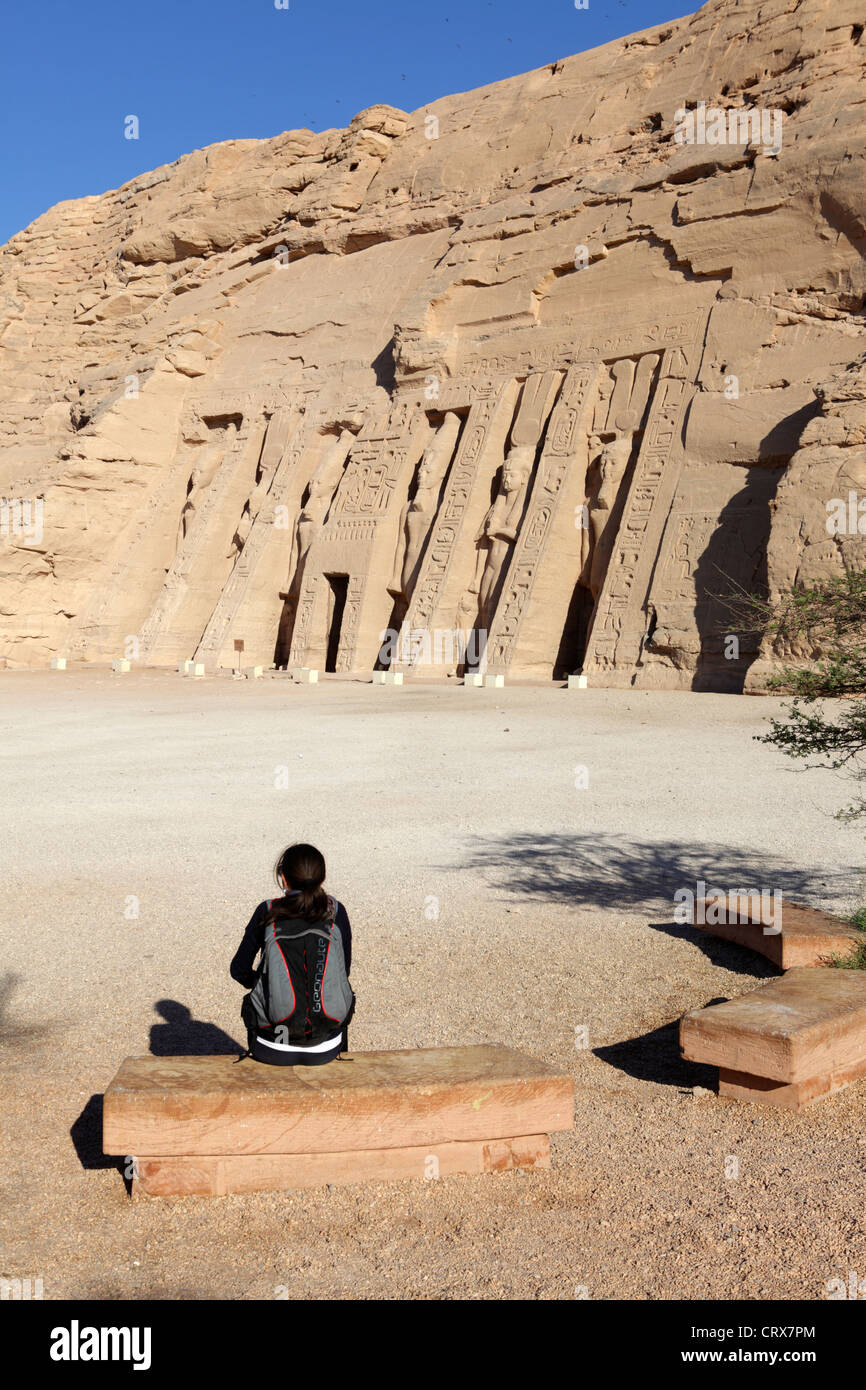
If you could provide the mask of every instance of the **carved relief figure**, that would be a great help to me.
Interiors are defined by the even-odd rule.
[[[522,513],[525,496],[535,457],[535,445],[520,445],[510,450],[503,465],[499,490],[476,536],[477,559],[475,576],[470,590],[478,593],[479,628],[487,629],[492,615],[492,604],[502,572],[516,537]]]
[[[632,450],[632,433],[619,434],[603,445],[596,458],[597,476],[596,485],[589,499],[589,527],[587,536],[589,547],[587,578],[593,599],[597,600],[603,584],[616,535],[616,527],[612,520],[612,515]],[[597,449],[600,441],[593,441]]]
[[[489,628],[502,577],[516,539],[539,441],[562,379],[559,371],[530,374],[522,388],[519,407],[511,433],[511,446],[504,461],[498,491],[475,537],[476,563],[474,576],[460,602],[464,611],[477,595],[478,628],[484,632]]]
[[[442,481],[451,461],[460,427],[460,418],[455,412],[448,412],[442,424],[424,453],[419,465],[415,495],[402,509],[399,522],[398,543],[392,574],[387,587],[392,596],[408,602],[415,582],[422,549],[437,509]]]
[[[197,508],[214,479],[223,457],[223,449],[217,444],[209,444],[200,452],[187,485],[187,495],[179,521],[176,545],[178,549],[190,531]]]
[[[253,490],[244,506],[241,516],[231,542],[227,558],[235,557],[242,551],[257,516],[267,496],[273,476],[273,469],[267,475],[263,475]]]
[[[356,435],[351,430],[343,429],[339,436],[331,435],[331,440],[314,471],[307,488],[307,497],[295,523],[288,572],[288,588],[280,593],[283,603],[275,649],[275,664],[282,667],[289,658],[308,553],[323,524],[342,476],[345,462]]]
[[[254,487],[244,506],[238,525],[233,536],[227,558],[239,555],[245,544],[253,525],[267,497],[280,461],[281,453],[263,448],[262,461],[259,466],[260,470]]]
[[[306,559],[310,548],[324,521],[340,480],[347,455],[355,437],[351,431],[343,430],[327,449],[315,470],[309,484],[307,498],[299,514],[296,525],[292,559],[293,573],[288,592],[291,598],[296,598],[300,591]]]
[[[451,674],[457,674],[461,666],[468,664],[472,666],[476,665],[481,652],[475,626],[478,603],[477,593],[471,590],[465,590],[458,603],[454,626],[456,641],[456,649],[453,653],[453,660],[445,669]]]

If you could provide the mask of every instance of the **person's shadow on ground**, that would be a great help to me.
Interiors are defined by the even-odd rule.
[[[172,999],[163,999],[155,1002],[154,1009],[165,1021],[151,1027],[149,1044],[151,1053],[156,1056],[170,1056],[239,1055],[245,1048],[215,1024],[194,1019],[188,1007]]]
[[[150,1032],[150,1053],[156,1056],[240,1055],[245,1049],[216,1025],[194,1019],[188,1007],[174,1000],[163,999],[155,1002],[154,1008],[165,1022],[152,1025]],[[90,1097],[84,1109],[72,1125],[70,1135],[82,1167],[87,1169],[117,1168],[125,1178],[129,1189],[128,1158],[104,1155],[102,1147],[103,1096],[98,1094]]]

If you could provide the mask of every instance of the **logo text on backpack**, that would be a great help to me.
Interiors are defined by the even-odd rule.
[[[321,990],[328,950],[330,942],[320,937],[318,941],[318,950],[313,988],[313,1012],[322,1012]]]

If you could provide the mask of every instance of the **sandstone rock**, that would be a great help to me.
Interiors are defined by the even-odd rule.
[[[866,373],[863,329],[866,235],[862,18],[852,0],[789,6],[713,0],[693,15],[408,114],[383,104],[358,113],[345,130],[284,132],[269,140],[228,140],[136,178],[117,191],[56,205],[0,249],[0,489],[4,562],[0,578],[0,655],[12,666],[43,665],[60,651],[76,660],[107,661],[135,634],[142,664],[232,666],[238,638],[251,665],[366,672],[381,666],[382,633],[406,631],[413,658],[392,667],[549,678],[584,670],[592,684],[747,689],[790,652],[742,634],[736,658],[726,651],[724,593],[739,586],[771,593],[863,562],[864,535],[827,531],[829,504],[866,490]],[[432,450],[440,492],[424,494]],[[25,501],[42,523],[23,525]]]

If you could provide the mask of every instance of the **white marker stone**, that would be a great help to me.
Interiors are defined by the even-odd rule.
[[[114,659],[112,662],[112,671],[121,673],[130,671],[131,667],[130,661],[127,659]]]
[[[62,657],[55,657],[50,660],[50,669],[57,670],[65,670],[67,667],[67,659]]]
[[[567,689],[587,689],[587,676],[579,674],[570,674],[567,680]]]

